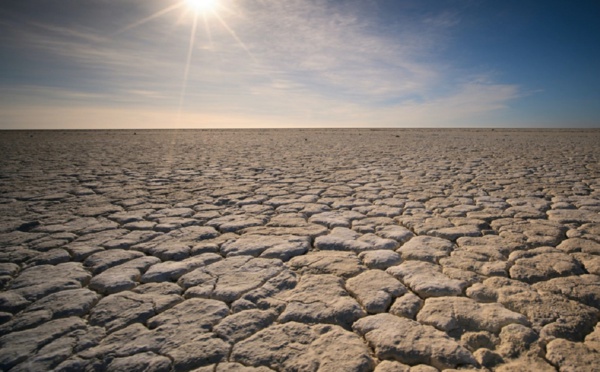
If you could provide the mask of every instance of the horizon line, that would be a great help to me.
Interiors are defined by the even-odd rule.
[[[505,127],[289,127],[285,128],[275,127],[254,127],[250,128],[244,127],[233,127],[221,128],[217,127],[205,128],[114,128],[17,128],[0,128],[0,132],[8,131],[79,131],[158,131],[179,130],[192,131],[196,130],[201,131],[209,131],[256,130],[362,130],[373,131],[396,130],[485,130],[493,131],[496,130],[600,130],[600,126],[586,127],[538,127],[534,126],[524,127],[510,127]]]

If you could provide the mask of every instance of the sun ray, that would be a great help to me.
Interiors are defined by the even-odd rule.
[[[183,110],[183,106],[185,99],[189,75],[192,59],[194,46],[196,37],[196,33],[198,20],[198,14],[194,14],[193,23],[189,42],[187,55],[181,92],[179,101],[178,114],[177,122],[179,123],[181,119],[181,115]]]
[[[245,44],[237,35],[234,30],[230,28],[228,24],[217,14],[214,14],[215,17],[222,25],[228,32],[238,43],[246,52],[254,62],[258,62],[254,56],[250,51],[248,47]]]
[[[248,47],[236,33],[219,14],[220,10],[232,11],[220,5],[218,0],[181,0],[174,4],[158,11],[151,15],[130,24],[116,31],[113,35],[117,35],[142,25],[173,11],[182,8],[186,8],[180,17],[192,15],[192,26],[187,51],[184,68],[183,78],[180,91],[177,114],[177,123],[180,124],[185,104],[190,74],[193,60],[193,55],[197,36],[198,22],[201,15],[204,22],[204,26],[210,48],[213,48],[213,39],[211,29],[209,23],[209,17],[216,19],[229,34],[256,64],[257,60]]]
[[[209,43],[209,47],[212,48],[213,46],[212,34],[208,23],[208,20],[205,13],[203,16],[204,26],[207,37]]]
[[[198,13],[214,12],[218,5],[218,0],[185,0],[188,6]]]
[[[145,18],[135,22],[125,27],[118,30],[111,35],[115,36],[132,29],[142,25],[163,15],[175,10],[184,6],[184,2],[181,2],[168,7],[161,10]]]

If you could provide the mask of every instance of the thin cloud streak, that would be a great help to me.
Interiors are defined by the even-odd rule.
[[[329,126],[333,127],[386,126],[458,125],[508,107],[510,102],[520,97],[520,86],[514,85],[473,81],[436,57],[436,50],[446,39],[440,35],[451,32],[461,21],[456,13],[445,13],[423,20],[424,31],[416,32],[414,27],[401,28],[392,33],[383,31],[375,18],[360,16],[361,8],[354,6],[341,7],[325,0],[251,0],[240,2],[230,0],[223,3],[223,11],[215,17],[205,16],[205,27],[194,28],[192,17],[183,15],[176,19],[176,3],[153,13],[137,15],[138,21],[125,25],[116,35],[107,29],[94,30],[84,26],[70,28],[37,22],[17,26],[15,31],[22,46],[81,69],[80,76],[65,75],[65,85],[57,90],[53,86],[29,84],[17,88],[21,93],[15,98],[24,112],[20,113],[13,107],[0,123],[2,127],[35,123],[47,127],[73,126],[85,116],[85,109],[94,114],[94,125],[101,125],[100,118],[127,127],[144,123],[151,127],[168,127],[169,122],[183,127],[248,126]],[[51,122],[49,118],[61,114],[64,119]],[[191,49],[190,31],[195,39]],[[2,88],[0,98],[9,94]],[[44,104],[44,98],[54,106]]]
[[[433,83],[437,67],[415,62],[416,58],[423,52],[414,46],[419,44],[410,39],[422,37],[415,35],[401,34],[394,40],[371,31],[372,26],[345,7],[332,9],[326,6],[327,2],[296,1],[292,0],[274,5],[270,3],[267,10],[253,11],[250,15],[254,21],[253,28],[246,31],[256,41],[260,40],[259,35],[270,34],[268,42],[256,42],[250,46],[262,59],[264,63],[296,77],[302,77],[299,82],[316,88],[328,94],[355,95],[370,100],[381,95],[395,95],[420,93]]]
[[[264,107],[256,107],[252,110],[241,110],[232,106],[204,112],[195,111],[181,112],[179,120],[175,122],[175,111],[168,108],[149,108],[142,105],[147,96],[153,96],[156,92],[131,92],[131,97],[138,96],[137,100],[132,99],[126,107],[117,107],[113,105],[97,106],[86,106],[86,99],[91,97],[79,96],[71,92],[60,92],[64,99],[69,99],[79,104],[47,106],[41,103],[32,106],[22,107],[15,105],[3,111],[0,117],[0,122],[14,123],[4,129],[17,129],[28,123],[36,129],[47,129],[55,127],[73,129],[85,122],[95,128],[114,129],[124,128],[121,123],[128,123],[127,127],[138,128],[187,128],[300,127],[363,127],[367,126],[382,127],[440,127],[449,125],[459,127],[479,126],[482,114],[504,108],[507,102],[520,96],[517,86],[470,84],[464,86],[460,92],[431,102],[422,103],[410,102],[402,105],[375,110],[366,110],[360,105],[332,100],[324,100],[320,97],[303,94],[290,94],[288,103],[280,105],[274,111]],[[286,115],[286,121],[281,120],[282,115]]]

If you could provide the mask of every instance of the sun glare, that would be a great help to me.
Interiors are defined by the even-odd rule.
[[[216,9],[218,0],[185,0],[189,7],[190,7],[195,11],[199,13],[204,13],[208,12],[213,11]]]
[[[178,0],[177,2],[150,15],[128,25],[117,31],[114,36],[140,26],[173,11],[183,8],[182,16],[188,16],[192,21],[191,34],[190,34],[187,54],[184,71],[179,103],[178,116],[180,119],[186,94],[187,85],[192,64],[193,55],[196,39],[196,35],[199,22],[203,20],[205,25],[208,38],[212,45],[208,19],[210,18],[218,21],[223,27],[237,42],[248,54],[254,60],[255,60],[249,50],[235,32],[218,13],[223,10],[230,11],[225,4],[223,0]]]

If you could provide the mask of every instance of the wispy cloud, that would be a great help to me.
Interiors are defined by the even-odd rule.
[[[268,9],[248,10],[253,20],[253,26],[245,32],[250,40],[250,50],[272,69],[312,90],[321,92],[328,96],[354,97],[372,102],[388,96],[421,93],[433,82],[437,74],[435,66],[416,61],[425,51],[418,47],[420,35],[401,33],[391,36],[383,35],[370,20],[359,17],[358,10],[351,7],[334,7],[323,1],[292,1],[269,3]],[[260,35],[270,35],[266,40]]]
[[[16,103],[2,110],[0,121],[5,129],[17,129],[25,126],[38,129],[61,128],[76,128],[84,122],[95,128],[115,129],[128,127],[137,128],[168,128],[172,127],[191,128],[210,128],[214,127],[233,128],[256,127],[408,127],[479,126],[490,111],[506,108],[506,103],[520,96],[518,87],[509,85],[466,84],[458,92],[426,102],[408,102],[375,110],[365,109],[364,105],[332,99],[324,99],[320,96],[293,92],[281,97],[264,97],[278,101],[273,105],[240,108],[238,103],[228,106],[221,102],[212,101],[215,106],[212,110],[188,110],[180,116],[170,108],[145,106],[146,96],[155,96],[158,92],[131,92],[129,105],[124,106],[113,103],[103,104],[86,104],[96,97],[66,91],[52,92],[59,97],[57,103],[40,100],[30,106]],[[520,123],[495,123],[510,126]],[[59,103],[69,100],[70,104]]]
[[[515,85],[469,83],[458,87],[451,94],[428,101],[417,103],[408,103],[394,108],[387,114],[395,117],[398,124],[405,123],[414,126],[426,126],[441,127],[446,125],[463,126],[482,125],[481,120],[486,119],[481,115],[506,108],[510,102],[521,96],[519,87]],[[390,116],[387,123],[393,125],[394,121]]]
[[[251,0],[240,2],[223,0],[223,8],[218,17],[201,19],[189,69],[182,126],[218,126],[233,122],[237,126],[262,124],[273,126],[289,123],[299,126],[371,126],[422,125],[445,122],[458,123],[504,108],[521,94],[518,86],[479,80],[461,73],[436,55],[437,48],[442,48],[449,32],[461,23],[458,13],[427,14],[414,25],[392,29],[379,23],[375,15],[365,16],[359,2],[349,6],[326,0]],[[39,106],[28,113],[40,120],[44,112],[54,111],[77,118],[84,114],[83,108],[113,122],[118,118],[126,125],[136,123],[139,116],[160,118],[157,123],[174,119],[183,82],[191,18],[184,10],[173,6],[172,1],[165,3],[153,2],[155,7],[142,14],[130,14],[130,21],[117,30],[79,25],[56,25],[40,19],[12,26],[13,39],[33,54],[56,60],[68,67],[62,74],[63,86],[31,81],[26,84],[0,89],[0,97],[20,92],[15,96],[23,108],[32,103]],[[19,113],[13,107],[11,119],[1,120],[4,127],[9,121],[26,123],[27,112]],[[160,13],[166,6],[174,9]]]

